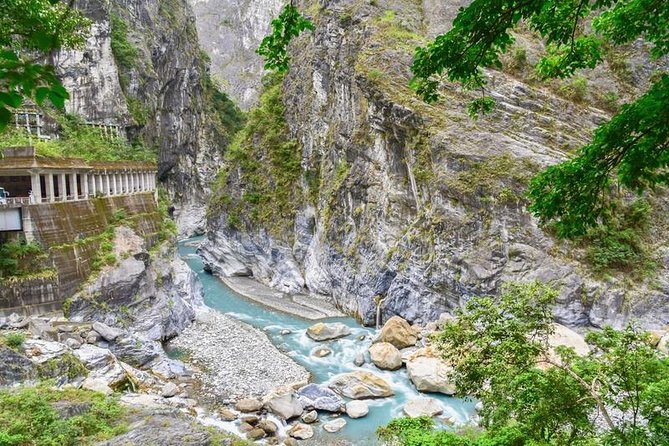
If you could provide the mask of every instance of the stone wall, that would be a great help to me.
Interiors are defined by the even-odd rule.
[[[47,274],[43,277],[32,277],[28,279],[7,281],[0,284],[0,315],[15,312],[35,314],[40,312],[59,309],[64,301],[75,293],[82,283],[87,280],[91,273],[93,260],[99,251],[101,241],[99,236],[112,225],[117,211],[124,209],[127,223],[151,245],[155,239],[159,228],[161,219],[153,193],[134,194],[134,195],[100,198],[82,201],[35,205],[24,207],[24,212],[29,212],[32,223],[33,236],[42,246],[48,254],[47,265],[55,271],[54,275]]]

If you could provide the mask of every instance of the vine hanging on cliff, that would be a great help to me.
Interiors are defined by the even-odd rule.
[[[314,25],[310,20],[301,14],[297,8],[292,2],[286,5],[279,16],[272,21],[271,25],[272,29],[271,33],[263,39],[256,52],[265,59],[265,68],[279,72],[287,72],[290,59],[287,48],[291,40],[299,35],[306,30],[314,31]]]

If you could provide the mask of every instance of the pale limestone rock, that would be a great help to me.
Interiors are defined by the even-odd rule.
[[[353,399],[378,398],[382,398],[392,396],[394,392],[389,384],[382,378],[370,372],[361,370],[342,374],[333,377],[329,384],[329,387],[345,397]]]
[[[402,367],[402,358],[398,349],[390,343],[384,342],[380,342],[372,345],[369,350],[371,360],[379,369],[388,370],[396,370]]]

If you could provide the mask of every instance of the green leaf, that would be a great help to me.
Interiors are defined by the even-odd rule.
[[[310,30],[314,30],[313,23],[301,14],[297,8],[291,4],[287,4],[283,9],[279,16],[271,22],[272,30],[270,34],[264,38],[256,52],[265,59],[265,68],[279,72],[284,72],[288,70],[288,66],[290,59],[287,48],[292,39],[300,35],[303,31]]]
[[[52,104],[57,108],[62,109],[64,108],[65,100],[66,98],[64,97],[60,94],[52,90],[48,92],[48,97]]]
[[[0,130],[3,130],[8,124],[11,120],[12,116],[12,114],[8,109],[3,106],[0,106]]]
[[[9,106],[10,107],[15,108],[20,107],[21,103],[22,103],[22,99],[21,95],[14,91],[8,92],[0,92],[0,101]]]
[[[50,91],[50,89],[46,87],[38,87],[35,92],[35,100],[38,105],[42,105],[44,101],[47,97]]]

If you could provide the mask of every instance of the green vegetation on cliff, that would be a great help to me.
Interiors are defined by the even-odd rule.
[[[512,283],[505,286],[499,298],[479,297],[470,300],[443,329],[434,340],[444,359],[455,367],[451,377],[456,386],[458,395],[475,398],[483,404],[480,414],[485,432],[453,433],[435,431],[430,419],[398,419],[379,431],[381,437],[403,446],[423,445],[468,446],[499,445],[624,445],[628,446],[665,445],[669,435],[669,359],[652,346],[649,334],[630,325],[621,331],[607,328],[589,333],[585,339],[591,352],[577,352],[571,347],[551,347],[549,341],[555,330],[552,308],[558,293],[545,285]]]
[[[43,275],[46,272],[53,273],[52,270],[45,269],[44,265],[47,255],[39,245],[33,242],[27,242],[23,239],[9,241],[4,243],[0,243],[0,283],[7,280],[15,280]]]
[[[158,154],[139,143],[132,144],[123,138],[105,138],[100,129],[85,124],[80,117],[73,115],[57,115],[55,117],[60,130],[60,138],[48,140],[37,139],[27,133],[23,130],[11,128],[6,129],[0,133],[0,150],[5,147],[34,145],[39,155],[51,157],[75,157],[85,159],[89,161],[100,160],[114,161],[121,160],[156,161]]]
[[[303,198],[300,186],[301,170],[301,147],[298,141],[290,136],[284,116],[284,106],[282,96],[282,87],[283,75],[273,74],[266,77],[263,82],[263,90],[258,106],[249,112],[245,126],[235,136],[226,154],[227,165],[219,172],[214,189],[214,194],[209,208],[226,211],[229,225],[237,227],[243,224],[242,216],[248,217],[250,224],[263,224],[279,233],[287,225],[292,224],[295,213]],[[239,195],[232,196],[228,192],[227,181],[238,181]]]

